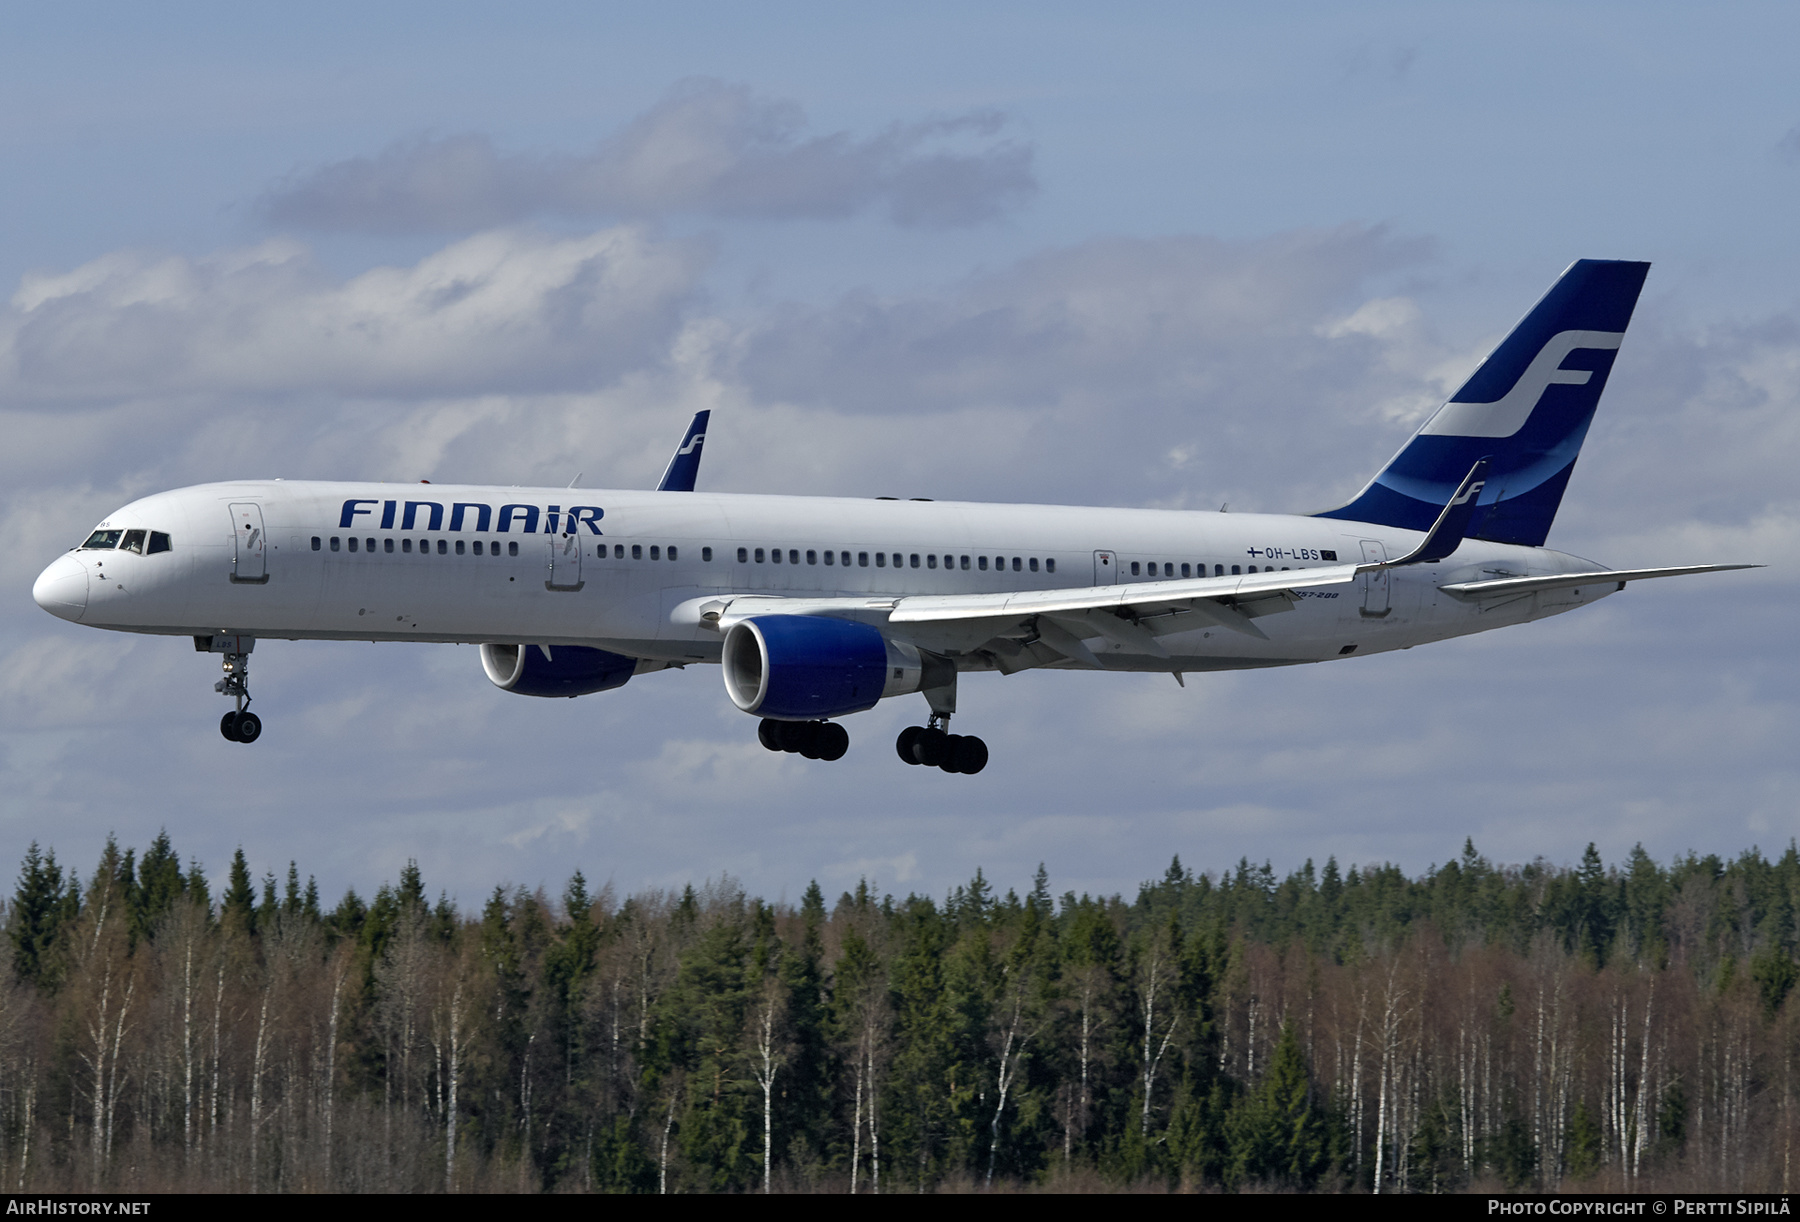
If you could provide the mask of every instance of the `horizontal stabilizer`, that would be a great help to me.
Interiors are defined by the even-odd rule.
[[[1439,587],[1443,592],[1466,601],[1593,585],[1614,585],[1621,590],[1628,581],[1684,575],[1765,567],[1751,564],[1715,564],[1631,570],[1613,570],[1539,577],[1514,577],[1448,584]]]

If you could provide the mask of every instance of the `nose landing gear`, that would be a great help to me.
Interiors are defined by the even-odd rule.
[[[902,731],[896,741],[896,751],[902,761],[908,764],[939,768],[947,773],[973,775],[983,770],[989,759],[989,751],[984,741],[978,737],[949,734],[946,729],[949,719],[948,714],[933,713],[927,726],[911,726]]]
[[[215,691],[234,699],[235,708],[223,716],[220,723],[220,733],[228,741],[248,744],[257,740],[263,730],[260,718],[247,710],[251,699],[247,689],[248,671],[248,657],[254,646],[254,638],[243,636],[195,637],[196,648],[205,651],[222,653],[223,678],[214,684]]]
[[[759,724],[758,739],[767,750],[802,754],[805,758],[835,761],[848,751],[849,735],[841,725],[823,721],[787,721],[765,718]]]

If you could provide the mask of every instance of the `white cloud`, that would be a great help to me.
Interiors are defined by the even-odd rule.
[[[577,217],[653,217],[682,212],[721,217],[781,219],[846,217],[877,207],[901,225],[952,226],[988,221],[1026,201],[1036,191],[1030,145],[1006,137],[1003,117],[987,111],[891,127],[875,136],[811,135],[799,104],[759,96],[747,87],[704,78],[680,83],[657,104],[583,155],[502,153],[487,136],[472,134],[401,141],[375,155],[338,162],[292,176],[264,197],[260,210],[275,224],[305,229],[374,232],[467,232],[542,215]]]
[[[27,275],[0,322],[0,368],[13,401],[116,398],[156,391],[369,394],[415,397],[453,389],[462,395],[497,386],[516,391],[602,382],[661,358],[706,262],[699,248],[655,239],[635,228],[615,228],[566,239],[513,230],[483,233],[453,244],[409,267],[378,267],[341,282],[328,276],[301,245],[283,239],[199,259],[117,253],[64,273]]]

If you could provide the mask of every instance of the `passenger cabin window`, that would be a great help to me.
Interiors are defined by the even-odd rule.
[[[849,567],[851,563],[851,554],[847,551],[840,552],[840,559],[842,567]]]
[[[748,563],[748,549],[740,546],[737,550],[737,563]]]
[[[1039,560],[1035,557],[1031,557],[1028,565],[1029,571],[1035,573],[1039,571]]]
[[[987,571],[988,567],[988,557],[984,555],[977,557],[977,568],[981,571]]]
[[[770,549],[770,556],[772,563],[778,564],[782,563],[782,553],[781,549]]]
[[[97,530],[91,534],[85,543],[81,545],[81,550],[110,550],[117,547],[122,533],[120,530]]]
[[[508,546],[508,555],[516,557],[518,554],[518,543],[515,541],[509,541]]]
[[[670,545],[667,550],[667,559],[672,562],[678,560],[678,548],[674,545]]]
[[[354,537],[348,538],[348,550],[353,553],[359,551],[359,541]]]
[[[829,550],[823,553],[824,563],[828,566],[834,565],[835,561],[835,553]]]
[[[876,567],[885,567],[887,558],[886,553],[876,553],[875,556]]]
[[[1140,563],[1134,560],[1130,565],[1130,574],[1134,576],[1140,575]]]
[[[317,536],[313,536],[310,541],[311,543],[311,550],[320,552],[322,543],[321,538]]]
[[[1046,571],[1053,574],[1055,571],[1056,562],[1054,558],[1047,558],[1045,561]]]
[[[458,540],[455,544],[455,554],[462,555],[466,554],[466,545],[464,540]]]
[[[754,562],[760,564],[765,562],[765,549],[761,548],[756,548],[754,554]]]
[[[1241,575],[1241,570],[1240,566],[1235,564],[1231,566],[1231,575]]]
[[[631,558],[635,560],[641,560],[643,557],[643,550],[642,545],[634,545],[631,546]]]
[[[444,555],[448,554],[448,541],[440,538],[436,544],[436,551],[438,555]]]
[[[808,565],[815,565],[818,563],[816,550],[809,549],[806,553],[806,561]]]
[[[337,536],[330,539],[330,551],[337,552],[340,550],[340,540]]]
[[[938,558],[936,554],[929,554],[926,558],[927,563],[926,568],[934,570],[938,567]]]
[[[702,548],[701,558],[703,562],[710,563],[713,559],[713,547],[707,546]]]
[[[869,553],[865,552],[858,552],[858,567],[868,567],[869,563]]]
[[[661,548],[657,545],[652,545],[649,549],[649,558],[654,561],[661,559]]]
[[[789,549],[788,554],[790,564],[799,564],[799,553],[798,549]]]
[[[390,538],[383,539],[383,549],[385,553],[392,554],[395,550],[394,540]],[[476,545],[479,549],[479,544]]]

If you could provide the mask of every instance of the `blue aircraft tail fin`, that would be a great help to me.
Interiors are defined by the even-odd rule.
[[[666,469],[658,486],[658,491],[692,492],[695,487],[710,411],[702,410],[696,414]]]
[[[1351,503],[1316,516],[1429,531],[1476,461],[1488,458],[1486,481],[1466,537],[1531,546],[1544,544],[1650,266],[1644,262],[1580,260],[1571,265],[1529,313]]]

